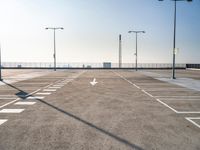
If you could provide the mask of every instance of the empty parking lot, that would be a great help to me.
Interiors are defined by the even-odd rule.
[[[156,70],[140,71],[136,72],[131,70],[63,70],[55,72],[51,71],[34,71],[18,73],[14,77],[15,71],[11,72],[4,70],[4,76],[5,80],[1,83],[0,90],[0,150],[11,150],[34,149],[41,150],[58,149],[63,150],[70,149],[74,150],[85,149],[106,149],[104,150],[117,149],[125,150],[132,149],[140,150],[151,149],[164,149],[168,150],[187,149],[197,150],[200,149],[200,91],[196,90],[198,87],[200,79],[200,71],[184,70],[177,70],[177,77],[184,80],[188,78],[197,85],[194,90],[190,85],[180,86],[180,83],[174,83],[163,80],[170,77],[171,70]],[[96,81],[93,85],[89,82]]]

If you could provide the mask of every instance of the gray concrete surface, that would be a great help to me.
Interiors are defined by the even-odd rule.
[[[69,70],[65,71],[53,72],[43,76],[30,79],[11,84],[0,86],[0,111],[4,109],[25,109],[20,113],[0,113],[0,120],[8,120],[0,125],[0,150],[7,150],[76,150],[113,150],[130,150],[128,149],[142,150],[200,150],[200,127],[198,127],[200,120],[200,92],[161,81],[145,75],[139,72],[130,71],[106,70],[108,71],[100,70]],[[16,102],[37,102],[33,105],[15,105]],[[43,95],[47,89],[56,89],[48,95]],[[94,87],[90,83],[96,77],[97,83]],[[34,98],[30,100],[27,96]]]

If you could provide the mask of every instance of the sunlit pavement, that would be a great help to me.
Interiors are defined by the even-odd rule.
[[[140,71],[120,70],[65,70],[56,72],[50,71],[36,77],[28,78],[22,81],[8,83],[4,80],[4,85],[0,86],[0,150],[25,150],[30,149],[45,150],[58,149],[62,150],[71,149],[69,150],[90,149],[119,149],[123,150],[130,149],[135,149],[139,150],[148,149],[164,149],[168,150],[187,149],[200,149],[200,92],[196,90],[159,80]],[[178,76],[185,77],[198,81],[199,72],[193,72],[182,70],[182,73],[178,72]],[[170,71],[155,71],[157,73],[168,76]]]

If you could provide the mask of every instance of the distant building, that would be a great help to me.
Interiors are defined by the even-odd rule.
[[[111,68],[111,62],[103,62],[103,68]]]

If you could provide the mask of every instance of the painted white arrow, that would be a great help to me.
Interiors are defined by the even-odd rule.
[[[96,82],[96,78],[94,78],[92,82],[89,83],[93,86],[99,82]]]

